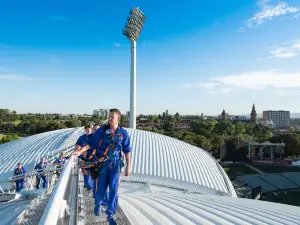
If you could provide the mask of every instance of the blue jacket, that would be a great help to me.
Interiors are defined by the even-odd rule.
[[[36,171],[40,172],[47,167],[47,162],[44,162],[43,166],[41,163],[39,163],[35,166],[34,170],[38,170]]]
[[[27,173],[27,172],[23,166],[21,169],[16,168],[14,171],[14,176],[21,175]]]

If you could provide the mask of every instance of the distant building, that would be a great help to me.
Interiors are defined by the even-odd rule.
[[[168,110],[166,110],[166,116],[170,115],[168,114]]]
[[[250,113],[251,117],[251,120],[250,118],[251,124],[257,124],[257,114],[255,109],[255,105],[253,103],[251,114]]]
[[[221,115],[218,115],[218,119],[220,119],[224,121],[230,119],[231,117],[228,113],[227,114],[223,108],[222,114],[221,112]]]
[[[276,127],[285,126],[289,126],[290,124],[290,111],[285,111],[281,110],[277,111],[267,110],[269,111],[263,111],[263,120],[266,121],[272,121]]]
[[[231,117],[232,121],[237,122],[235,121],[249,122],[249,118],[248,118],[245,116],[241,116],[235,115],[237,116],[233,116],[232,119]]]
[[[97,109],[93,111],[93,115],[95,116],[104,117],[108,117],[109,115],[109,110],[107,109]]]

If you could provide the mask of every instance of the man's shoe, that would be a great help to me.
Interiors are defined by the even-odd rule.
[[[101,206],[99,205],[95,205],[94,208],[94,212],[95,216],[100,216],[101,212]]]

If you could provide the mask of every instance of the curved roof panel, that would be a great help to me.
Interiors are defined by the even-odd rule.
[[[268,224],[277,225],[294,225],[299,224],[300,218],[300,207],[248,199],[233,198],[224,196],[218,196],[195,194],[163,193],[155,194],[148,194],[120,194],[119,201],[119,205],[129,221],[131,225],[148,224],[182,224],[186,225],[191,224],[198,224],[213,225],[218,224],[231,225],[235,224],[252,225],[264,225]]]
[[[236,196],[235,192],[231,183],[224,171],[210,154],[201,149],[186,143],[170,137],[146,131],[126,128],[131,138],[131,145],[133,150],[131,156],[132,161],[131,176],[123,178],[124,180],[147,183],[178,188],[201,193],[212,194]],[[8,143],[0,145],[0,180],[8,179],[12,174],[16,164],[20,161],[28,171],[32,171],[35,163],[42,156],[50,156],[69,146],[73,146],[80,135],[84,133],[84,128],[72,128],[53,131],[27,137]]]

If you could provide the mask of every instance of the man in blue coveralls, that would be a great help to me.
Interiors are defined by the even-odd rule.
[[[60,174],[61,175],[63,167],[65,162],[69,157],[64,157],[64,153],[62,152],[61,151],[59,157],[55,160],[53,164],[57,165],[57,169],[58,169],[56,172],[56,173],[59,179]]]
[[[109,125],[104,126],[97,130],[93,137],[93,139],[78,152],[73,155],[79,155],[89,149],[96,149],[96,155],[99,163],[104,159],[100,166],[99,171],[96,190],[95,197],[94,215],[100,216],[101,209],[100,211],[101,202],[105,194],[106,189],[109,185],[109,197],[108,204],[106,212],[108,221],[110,225],[115,225],[116,223],[113,218],[118,202],[118,193],[119,179],[121,171],[122,163],[122,151],[125,155],[126,161],[127,166],[125,170],[125,176],[130,176],[130,154],[131,150],[130,143],[130,139],[128,134],[126,130],[122,128],[118,125],[121,115],[120,111],[117,109],[111,109],[109,117]]]
[[[47,166],[47,162],[46,162],[44,157],[42,157],[40,163],[37,164],[34,169],[35,170],[38,172],[40,172],[40,175],[36,176],[36,189],[39,189],[40,187],[41,178],[43,180],[43,184],[42,186],[43,188],[47,188],[48,184],[47,181],[47,177],[45,172],[43,172],[44,168],[45,170]]]
[[[96,123],[97,124],[94,124],[92,133],[94,134],[100,127],[100,124]]]
[[[15,180],[16,186],[16,192],[20,192],[23,188],[24,190],[24,177],[23,177],[19,175],[26,174],[26,170],[25,169],[20,162],[19,164],[18,162],[17,167],[14,172],[14,176],[18,176],[21,177],[17,180]]]
[[[77,152],[85,145],[86,145],[93,136],[92,131],[92,125],[89,124],[85,126],[85,134],[79,137],[76,143],[75,152]],[[88,168],[82,168],[82,173],[84,177],[84,185],[87,189],[87,191],[89,191],[93,189],[93,182],[91,176],[90,169]],[[82,159],[84,158],[84,155],[80,156],[78,157]],[[88,152],[84,154],[89,154],[89,152]]]

